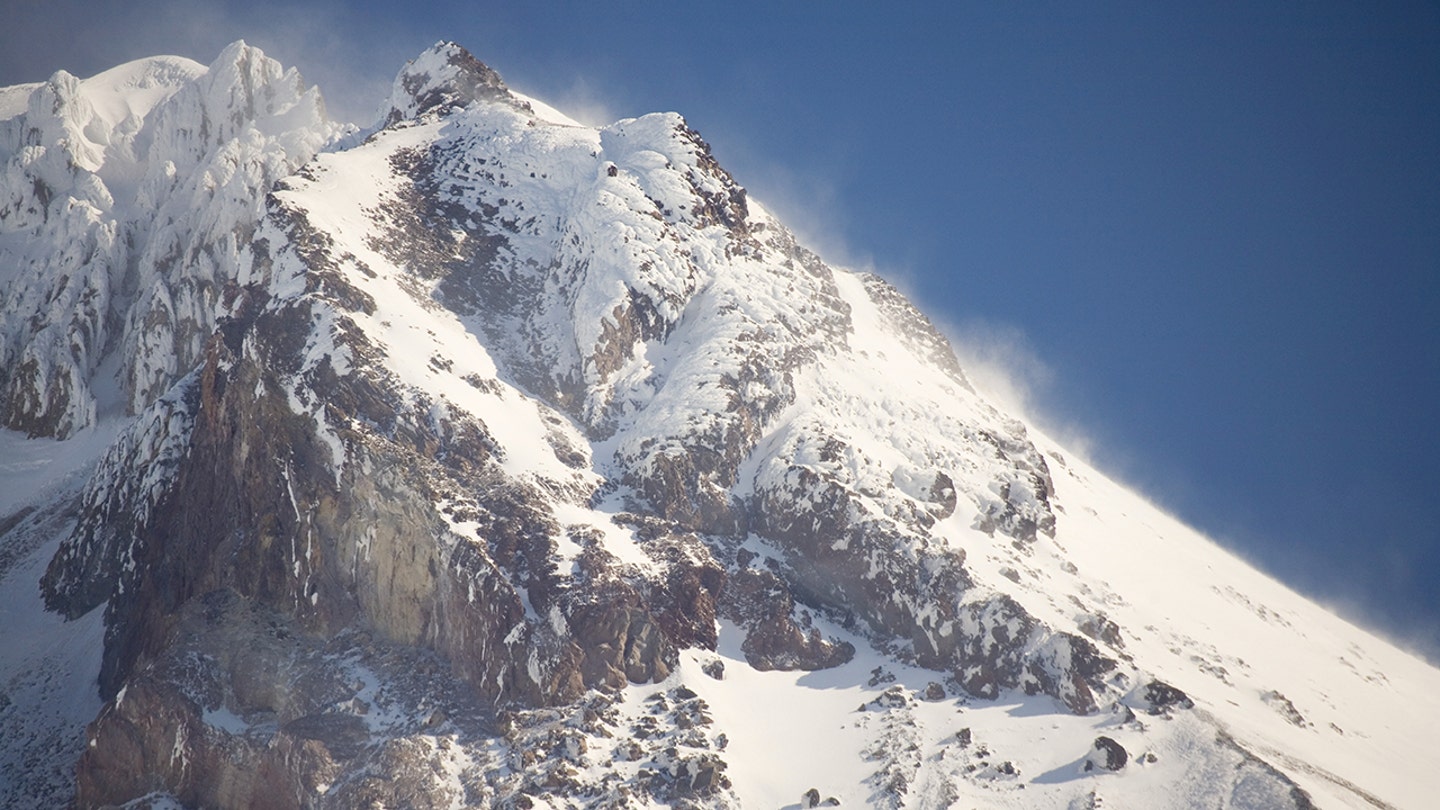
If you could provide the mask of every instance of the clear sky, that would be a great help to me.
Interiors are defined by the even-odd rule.
[[[883,9],[876,3],[593,3],[294,3],[146,0],[128,4],[11,0],[0,14],[0,85],[42,80],[59,67],[83,76],[140,56],[174,52],[208,63],[227,42],[243,37],[322,86],[340,118],[368,119],[400,65],[440,38],[459,41],[521,89],[593,123],[665,109],[679,111],[710,141],[723,165],[833,262],[874,269],[895,281],[978,358],[1005,363],[1031,414],[1060,436],[1084,443],[1092,460],[1268,571],[1440,661],[1440,6],[1433,2],[995,3],[938,2]]]

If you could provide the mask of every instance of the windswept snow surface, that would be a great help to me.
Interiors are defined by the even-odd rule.
[[[81,93],[102,120],[112,127],[118,126],[132,116],[135,120],[135,127],[156,105],[172,96],[180,87],[206,73],[206,67],[190,59],[176,56],[158,56],[133,61],[110,69],[80,82]]]
[[[103,609],[70,622],[45,610],[36,584],[61,540],[59,534],[0,575],[0,626],[4,626],[4,644],[0,646],[0,768],[6,788],[0,791],[0,807],[39,807],[58,796],[69,796],[73,790],[74,764],[84,748],[84,726],[96,717],[102,705],[96,686],[100,668],[104,634]]]
[[[1254,753],[1281,768],[1314,797],[1318,806],[1371,806],[1373,798],[1399,808],[1424,807],[1440,794],[1440,774],[1433,768],[1440,717],[1440,672],[1383,640],[1339,618],[1258,571],[1075,458],[1065,457],[1065,465],[1054,465],[1058,503],[1073,505],[1058,518],[1057,539],[1022,571],[1022,588],[1011,593],[1040,615],[1076,615],[1076,601],[1103,612],[1125,630],[1126,650],[1157,676],[1187,692],[1214,721]],[[1059,459],[1063,450],[1046,440],[1046,452]]]
[[[83,483],[83,478],[125,424],[125,420],[116,419],[107,421],[68,440],[32,439],[14,431],[0,430],[0,519],[11,514],[20,508],[54,496],[57,492]]]

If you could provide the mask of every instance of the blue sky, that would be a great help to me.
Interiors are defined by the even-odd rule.
[[[243,37],[320,84],[341,117],[366,118],[403,62],[440,38],[458,40],[521,89],[593,121],[677,109],[709,140],[722,163],[833,262],[872,267],[898,283],[977,355],[1008,364],[1031,412],[1056,433],[1084,443],[1095,462],[1298,589],[1440,659],[1440,212],[1440,7],[1433,3],[935,3],[883,9],[872,3],[615,4],[431,3],[412,11],[400,3],[141,2],[122,8],[59,0],[8,8],[0,32],[0,85],[39,80],[61,67],[83,76],[144,54],[179,53],[207,63],[229,41]]]

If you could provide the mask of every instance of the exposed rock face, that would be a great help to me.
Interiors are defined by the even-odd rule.
[[[414,648],[384,645],[363,634],[343,633],[325,641],[302,631],[289,616],[262,607],[232,591],[220,590],[190,601],[176,619],[172,643],[131,678],[89,730],[90,743],[80,763],[77,799],[85,807],[115,802],[118,797],[167,792],[188,806],[310,807],[321,797],[341,807],[354,798],[416,806],[447,806],[458,797],[421,776],[426,768],[452,764],[454,758],[427,745],[423,733],[440,722],[476,733],[494,733],[470,690],[413,688],[418,683],[435,683],[445,668],[443,660]],[[424,694],[429,705],[408,703],[407,696]],[[331,790],[343,774],[348,784]]]
[[[759,670],[786,669],[823,669],[843,663],[853,657],[855,648],[847,642],[836,643],[824,638],[810,620],[809,613],[800,612],[798,621],[796,605],[785,582],[770,571],[743,567],[730,579],[726,599],[728,616],[747,631],[742,648],[749,663]]]
[[[83,85],[61,74],[35,93],[26,120],[78,167],[62,188],[14,121],[0,122],[8,178],[23,178],[0,214],[4,228],[80,246],[31,263],[5,291],[0,417],[33,435],[68,435],[110,406],[135,415],[94,471],[41,584],[48,607],[74,619],[104,606],[106,636],[98,685],[107,705],[88,729],[76,796],[87,807],[164,793],[191,807],[529,806],[536,796],[557,806],[736,805],[726,744],[704,699],[672,679],[688,655],[714,681],[727,678],[716,651],[728,631],[752,670],[827,670],[853,661],[859,640],[927,673],[919,697],[878,667],[868,686],[887,690],[861,708],[878,741],[865,754],[879,804],[953,802],[955,779],[1016,784],[1021,769],[963,733],[926,761],[915,729],[918,706],[1023,693],[1086,716],[1108,705],[1189,721],[1190,697],[1112,657],[1125,646],[1118,625],[1090,606],[1069,624],[1031,594],[1010,594],[982,574],[998,547],[1011,557],[999,575],[1020,586],[1025,556],[1052,552],[1058,509],[1050,465],[1022,424],[999,413],[974,392],[945,338],[888,283],[828,267],[755,203],[679,116],[660,113],[591,130],[529,102],[463,49],[442,42],[399,73],[382,128],[343,149],[315,94],[252,48],[234,45],[209,69],[170,63],[166,99],[111,128],[108,147],[73,137],[86,118]],[[1124,767],[1125,748],[1102,736],[1103,769]],[[118,160],[143,180],[119,206]],[[94,393],[112,369],[124,395],[110,404]],[[639,706],[620,697],[631,685],[664,682]],[[1252,768],[1267,789],[1292,784]],[[976,568],[966,554],[986,540]]]

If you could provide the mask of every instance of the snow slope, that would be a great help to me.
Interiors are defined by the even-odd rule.
[[[0,627],[4,627],[4,643],[0,645],[0,770],[6,774],[6,789],[0,792],[0,807],[42,806],[71,789],[73,766],[84,745],[84,727],[103,706],[94,684],[100,665],[104,627],[99,611],[72,623],[46,610],[37,585],[44,568],[73,524],[73,502],[91,469],[120,426],[111,422],[64,441],[29,439],[10,431],[0,431],[0,517],[5,542],[0,548]]]

